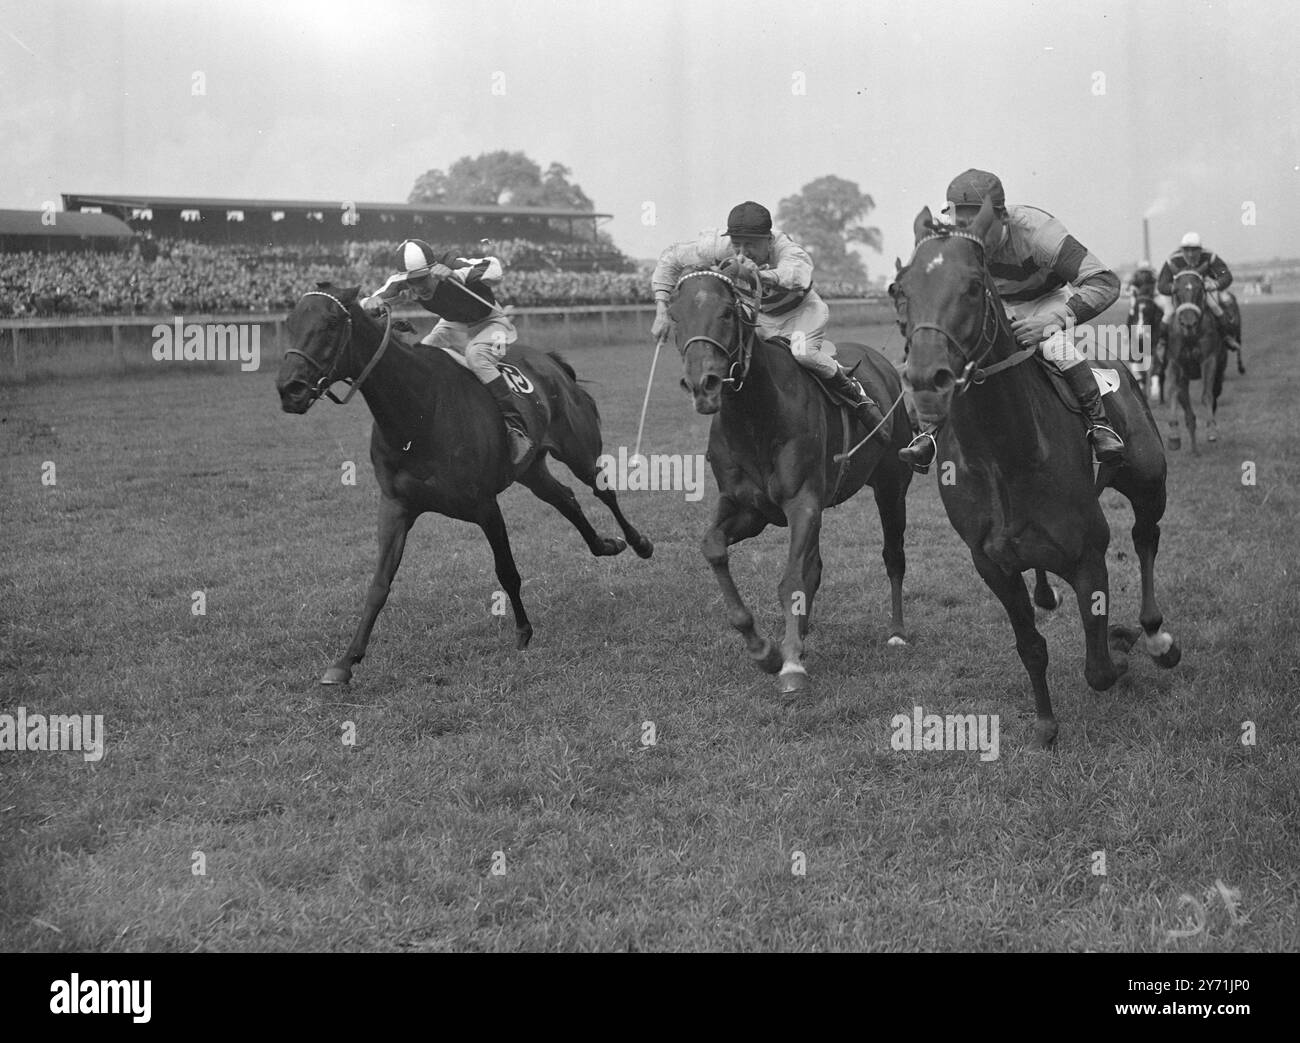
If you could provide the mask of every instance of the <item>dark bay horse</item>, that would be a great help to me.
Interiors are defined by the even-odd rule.
[[[1135,299],[1130,308],[1128,319],[1130,354],[1129,369],[1149,401],[1156,399],[1161,402],[1165,401],[1166,388],[1164,378],[1165,369],[1164,346],[1160,337],[1164,313],[1153,297],[1143,296]]]
[[[1097,495],[1108,484],[1128,498],[1136,514],[1131,536],[1141,565],[1141,633],[1146,651],[1164,668],[1176,665],[1182,653],[1165,628],[1156,598],[1154,568],[1166,498],[1166,462],[1150,408],[1121,362],[1091,364],[1114,372],[1119,389],[1106,396],[1106,412],[1127,444],[1127,459],[1122,465],[1105,465],[1095,480],[1083,418],[1066,406],[1035,354],[1039,348],[1019,349],[984,259],[995,214],[988,200],[966,231],[933,224],[928,207],[916,218],[914,257],[898,274],[891,289],[908,344],[907,373],[922,422],[942,425],[937,440],[940,493],[951,524],[967,544],[977,571],[1005,607],[1015,633],[1016,647],[1032,684],[1037,714],[1035,737],[1040,748],[1052,748],[1058,729],[1047,686],[1047,645],[1035,626],[1034,611],[1021,572],[1038,571],[1037,603],[1046,608],[1056,601],[1042,574],[1045,569],[1065,579],[1075,591],[1086,636],[1086,682],[1098,692],[1110,688],[1129,664],[1112,658],[1112,648],[1126,654],[1139,637],[1137,629],[1107,626],[1110,609],[1106,558],[1110,532]]]
[[[352,643],[321,679],[322,684],[349,683],[353,666],[363,658],[374,622],[386,601],[412,524],[427,510],[479,525],[491,544],[497,576],[512,604],[516,626],[516,648],[526,649],[533,632],[520,597],[520,581],[497,496],[516,480],[565,516],[582,535],[593,555],[616,555],[630,544],[640,557],[650,558],[654,546],[624,518],[613,490],[596,488],[601,438],[596,402],[577,383],[573,369],[557,355],[514,344],[506,357],[540,393],[529,409],[538,425],[540,449],[518,478],[514,473],[501,414],[482,382],[441,348],[413,349],[387,334],[357,303],[358,287],[341,289],[324,282],[300,299],[286,323],[294,345],[285,353],[276,386],[284,411],[302,414],[337,381],[344,379],[360,390],[374,417],[370,453],[381,494],[379,518],[379,560]],[[545,462],[548,451],[567,466],[612,512],[627,540],[597,536],[571,491],[550,473]]]
[[[1202,379],[1201,403],[1209,412],[1206,428],[1206,441],[1217,442],[1217,403],[1222,390],[1228,349],[1213,315],[1209,314],[1203,277],[1194,268],[1178,272],[1173,279],[1171,299],[1174,306],[1174,315],[1169,325],[1167,354],[1169,379],[1176,392],[1171,398],[1169,448],[1176,450],[1182,445],[1179,430],[1179,408],[1184,414],[1194,456],[1199,454],[1197,439],[1197,421],[1192,405],[1189,385],[1192,380]]]
[[[910,427],[901,404],[885,419],[888,445],[876,436],[843,462],[833,458],[869,433],[855,417],[845,431],[842,409],[831,403],[785,346],[764,342],[755,334],[752,305],[734,280],[716,269],[685,273],[675,288],[669,308],[684,366],[683,386],[692,393],[697,412],[712,416],[708,455],[721,493],[714,520],[701,543],[722,591],[730,622],[743,638],[750,655],[762,671],[779,675],[778,690],[791,696],[810,688],[802,657],[813,602],[823,574],[819,542],[823,511],[847,500],[865,485],[872,485],[883,529],[883,557],[891,589],[892,627],[890,645],[905,645],[902,600],[906,514],[905,497],[913,472],[899,461],[896,452],[910,442]],[[728,547],[760,533],[768,525],[790,526],[789,558],[778,588],[787,628],[779,650],[759,633],[730,573]],[[863,344],[840,343],[839,358],[886,409],[902,395],[899,375],[882,355]]]

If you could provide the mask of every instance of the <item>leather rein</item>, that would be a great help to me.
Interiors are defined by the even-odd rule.
[[[392,310],[388,310],[383,338],[378,349],[357,378],[336,377],[335,373],[352,340],[353,322],[349,309],[337,297],[323,291],[309,291],[302,296],[321,296],[330,300],[341,309],[347,322],[344,340],[335,350],[329,368],[325,368],[319,361],[302,351],[295,348],[286,349],[285,356],[295,355],[306,361],[319,376],[312,388],[314,402],[323,395],[339,405],[346,405],[381,359],[390,343],[392,324]],[[340,379],[349,385],[349,390],[341,400],[330,389]]]

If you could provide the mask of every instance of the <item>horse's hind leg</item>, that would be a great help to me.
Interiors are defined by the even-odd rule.
[[[1135,512],[1135,521],[1131,531],[1132,541],[1140,563],[1141,579],[1141,599],[1140,620],[1144,650],[1163,668],[1172,668],[1181,660],[1181,650],[1173,637],[1163,626],[1163,615],[1156,598],[1154,572],[1160,539],[1160,521],[1165,509],[1165,491],[1162,481],[1158,487],[1148,488],[1135,487],[1131,489],[1117,483],[1116,488],[1129,498]]]
[[[534,630],[527,616],[521,598],[521,578],[514,560],[505,523],[498,504],[494,498],[477,521],[488,539],[493,552],[496,574],[511,602],[516,622],[516,649],[523,650],[528,646]]]
[[[1014,630],[1017,651],[1029,676],[1036,706],[1035,742],[1040,749],[1051,749],[1055,742],[1058,728],[1051,704],[1046,675],[1048,660],[1047,643],[1036,628],[1033,610],[1025,584],[1019,572],[1006,573],[980,552],[972,547],[971,552],[975,567],[988,586],[1003,604]]]
[[[1127,661],[1114,661],[1110,644],[1108,575],[1105,558],[1106,540],[1086,546],[1072,577],[1067,577],[1076,594],[1085,636],[1086,654],[1084,674],[1088,684],[1095,691],[1107,691],[1128,668]],[[1132,630],[1116,637],[1122,641],[1126,652],[1132,642]]]
[[[781,669],[782,657],[777,648],[756,632],[752,614],[741,597],[729,569],[729,546],[758,534],[766,527],[766,520],[758,513],[739,506],[725,494],[719,500],[713,524],[702,539],[701,550],[712,568],[724,598],[730,623],[743,636],[749,656],[762,671],[775,674]]]
[[[556,509],[578,530],[594,556],[606,556],[620,554],[628,546],[622,539],[599,536],[586,518],[572,490],[557,480],[547,467],[545,455],[540,455],[518,481],[532,491],[536,496]]]
[[[883,534],[882,556],[891,588],[891,632],[887,645],[898,647],[907,645],[903,613],[903,582],[906,570],[904,535],[906,527],[906,495],[911,475],[901,480],[883,480],[873,488]]]
[[[575,432],[568,431],[561,439],[555,450],[556,457],[578,477],[609,510],[620,527],[628,543],[639,557],[647,559],[652,556],[654,548],[652,541],[637,530],[623,514],[614,489],[601,488],[598,479],[602,471],[597,465],[597,454],[600,447],[598,432],[595,441],[595,451],[588,445],[582,445],[583,440],[578,437]],[[698,482],[703,483],[704,478],[702,465],[695,470]]]

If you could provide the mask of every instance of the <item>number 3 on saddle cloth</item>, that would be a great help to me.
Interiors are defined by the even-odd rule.
[[[550,411],[539,392],[537,376],[531,365],[532,357],[541,355],[532,348],[512,346],[504,357],[512,361],[499,360],[496,365],[514,399],[514,403],[525,425],[529,437],[535,447],[541,447],[550,423]],[[443,345],[436,346],[467,369],[468,365],[464,356],[454,349]],[[527,466],[537,455],[531,452],[520,466]]]

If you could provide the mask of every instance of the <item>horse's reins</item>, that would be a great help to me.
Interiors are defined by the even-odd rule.
[[[349,309],[336,297],[323,291],[308,291],[303,297],[316,295],[325,297],[338,305],[347,321],[345,340],[335,352],[328,370],[313,357],[295,348],[286,349],[285,355],[296,355],[305,360],[320,376],[313,388],[314,399],[318,399],[323,395],[340,405],[346,405],[381,359],[390,341],[392,324],[392,311],[388,311],[384,334],[380,346],[357,378],[336,378],[335,373],[343,356],[350,345],[352,336],[352,319]],[[341,400],[335,396],[330,388],[339,379],[349,384],[349,390]]]

